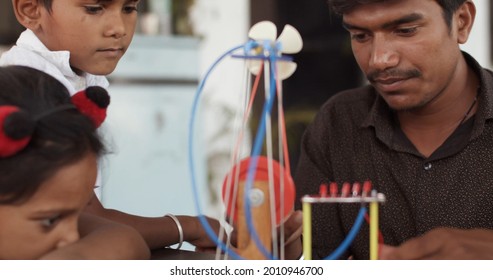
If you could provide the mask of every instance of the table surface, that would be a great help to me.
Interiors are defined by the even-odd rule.
[[[151,251],[151,260],[215,260],[215,254],[213,253],[198,252],[183,250],[178,250],[167,248],[155,250]]]

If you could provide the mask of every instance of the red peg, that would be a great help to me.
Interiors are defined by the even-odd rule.
[[[319,189],[319,193],[320,197],[327,197],[328,192],[328,188],[326,184],[321,184]]]
[[[348,197],[350,192],[351,187],[350,184],[351,183],[345,182],[342,187],[341,192],[341,197]]]
[[[330,196],[333,197],[337,196],[338,190],[338,188],[337,183],[333,182],[331,182],[330,185],[330,191],[329,189],[330,193]]]
[[[361,184],[358,182],[354,182],[352,188],[352,196],[358,196],[360,194],[361,190]]]
[[[365,196],[369,194],[370,193],[372,189],[372,185],[371,181],[365,181],[363,184],[363,192]]]

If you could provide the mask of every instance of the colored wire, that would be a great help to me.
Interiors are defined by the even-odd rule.
[[[245,214],[247,226],[251,237],[263,255],[270,259],[274,258],[261,242],[253,224],[253,220],[251,214],[251,207],[250,200],[248,196],[252,187],[258,163],[258,157],[262,148],[263,140],[265,136],[266,124],[266,119],[272,109],[273,102],[276,96],[275,91],[276,86],[273,65],[276,65],[276,56],[270,55],[270,84],[270,93],[264,106],[261,119],[253,147],[252,152],[252,159],[248,170],[246,187],[245,192]],[[207,71],[198,88],[193,103],[191,117],[189,124],[189,166],[191,173],[192,187],[195,200],[195,206],[198,212],[202,213],[200,204],[195,175],[194,154],[194,149],[193,145],[195,121],[195,117],[197,113],[198,102],[205,84],[213,69],[226,57],[230,55],[237,50],[245,47],[247,44],[235,47],[231,49],[218,58]],[[226,244],[222,242],[211,227],[206,218],[201,214],[197,216],[207,234],[212,241],[226,253],[237,259],[243,259],[237,253],[229,248]]]
[[[263,72],[263,67],[262,65],[257,76],[254,82],[254,84],[251,91],[250,98],[248,104],[243,120],[243,125],[246,125],[248,117],[250,114],[257,91],[260,80],[260,78]],[[233,155],[234,155],[233,163],[237,163],[238,158],[237,156],[239,153],[239,147],[241,142],[243,138],[243,130],[240,130],[240,135],[237,140]]]
[[[243,132],[245,127],[253,105],[253,102],[256,96],[261,75],[263,71],[263,64],[254,82],[253,86],[249,95],[248,102],[245,112],[243,116],[241,127],[239,130],[239,135],[236,142],[235,146],[232,151],[231,166],[237,166],[235,174],[228,173],[226,180],[226,189],[225,191],[227,195],[224,202],[226,206],[228,205],[237,199],[237,192],[239,181],[239,177],[240,169],[238,165],[239,164],[240,144],[243,138]],[[225,215],[229,216],[229,223],[233,225],[232,221],[235,214],[236,207],[230,207],[231,211]],[[235,182],[233,189],[233,193],[231,193],[231,181]],[[248,71],[247,76],[251,75]],[[221,249],[217,246],[218,250]],[[234,179],[230,178],[234,176]]]
[[[222,219],[230,225],[234,224],[235,207],[230,206],[231,201],[236,201],[237,193],[237,184],[239,176],[239,169],[234,173],[236,174],[228,173],[222,190],[223,202],[226,207],[226,211],[224,211]],[[245,128],[242,120],[245,115],[244,111],[236,110],[233,125],[233,137],[238,136],[232,141],[237,143],[237,145],[233,147],[230,152],[231,157],[230,162],[231,166],[235,166],[237,153],[241,153],[240,142],[242,137],[242,133]],[[251,89],[250,84],[251,82],[249,70],[245,62],[242,88],[246,89],[242,99],[240,95],[242,109],[243,108],[246,112],[246,107],[247,101],[250,96],[249,92]],[[221,258],[222,249],[216,246],[216,261]],[[227,234],[225,243],[231,248],[231,234]],[[221,230],[219,233],[219,240],[223,240],[225,232]],[[224,261],[228,259],[228,254],[223,254]],[[232,185],[230,184],[234,181],[234,190]],[[235,177],[235,181],[231,180]],[[232,189],[234,193],[230,193]]]
[[[330,255],[323,259],[328,260],[334,260],[339,259],[342,254],[346,251],[354,240],[358,233],[364,220],[365,215],[367,211],[366,207],[361,207],[358,214],[354,224],[344,240],[343,241]]]
[[[269,207],[270,213],[271,241],[273,245],[272,248],[272,259],[278,259],[279,257],[278,247],[277,244],[279,244],[276,228],[276,201],[274,181],[273,158],[273,150],[272,127],[272,123],[271,112],[268,112],[266,116],[266,129],[265,127],[266,135],[265,139],[266,151],[267,163],[268,185],[269,201],[268,201],[270,208]],[[275,90],[270,90],[270,79],[273,78],[275,79],[275,65],[274,64],[272,68],[268,67],[271,71],[269,73],[265,72],[264,83],[265,81],[265,99],[267,100],[271,94],[275,94]],[[268,61],[263,63],[269,65]]]
[[[272,255],[261,242],[253,224],[253,219],[251,213],[251,204],[248,196],[252,188],[258,163],[258,158],[261,151],[266,130],[266,121],[267,115],[271,112],[275,97],[275,81],[273,65],[275,65],[276,60],[274,56],[270,56],[270,93],[265,104],[264,105],[263,110],[253,146],[252,153],[252,159],[248,168],[247,179],[244,198],[245,200],[244,208],[246,221],[249,232],[257,247],[264,256],[269,259],[275,259]]]
[[[192,187],[195,200],[195,206],[199,214],[198,217],[201,224],[211,240],[226,253],[237,259],[243,259],[243,258],[221,241],[212,228],[205,217],[202,213],[202,210],[199,201],[198,189],[195,175],[194,154],[194,147],[193,143],[194,135],[195,121],[199,100],[206,82],[212,71],[222,60],[233,53],[233,52],[245,47],[245,44],[231,49],[219,57],[210,67],[199,85],[194,98],[189,125],[189,166],[191,174]]]
[[[279,106],[278,110],[279,120],[278,122],[280,127],[280,134],[282,137],[282,145],[284,154],[287,155],[284,159],[285,162],[284,167],[287,174],[290,179],[291,177],[290,162],[288,149],[287,136],[285,123],[285,119],[283,106],[281,101],[283,100],[282,93],[282,87],[281,83],[279,79],[277,79],[277,91],[278,97],[279,103],[278,101]]]
[[[279,216],[284,215],[285,211],[285,183],[284,181],[285,175],[291,178],[288,147],[287,142],[286,128],[285,124],[283,103],[282,86],[280,79],[276,79],[277,84],[278,114],[278,133],[279,163],[280,161],[279,173],[280,183],[279,181],[280,188],[280,192],[279,199],[280,197]],[[284,224],[282,221],[279,227],[280,243],[280,258],[281,260],[285,259],[285,229]],[[277,65],[275,65],[276,71],[277,73]]]

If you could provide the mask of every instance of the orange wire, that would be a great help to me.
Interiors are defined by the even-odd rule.
[[[291,177],[290,166],[290,162],[288,149],[287,138],[286,129],[285,125],[284,110],[278,110],[281,112],[278,112],[279,116],[279,125],[281,126],[283,150],[285,155],[284,157],[285,165],[285,169],[288,176]],[[278,102],[282,102],[281,97],[280,87],[280,83],[279,79],[276,79],[277,84],[277,88]],[[276,69],[276,74],[277,72],[277,67]]]
[[[245,124],[247,120],[251,110],[257,91],[260,80],[260,77],[263,71],[263,65],[261,65],[261,67],[257,76],[254,82],[252,89],[250,100],[243,118],[243,124]],[[233,165],[235,165],[237,161],[237,157],[239,149],[239,147],[243,137],[243,130],[240,130],[239,136],[236,144],[233,151]],[[228,191],[228,201],[232,198],[232,194]],[[233,180],[238,180],[237,178]],[[232,216],[234,215],[229,215]]]
[[[258,87],[263,70],[263,64],[262,64],[258,74],[254,82],[250,96],[249,105],[248,103],[247,109],[244,115],[243,122],[243,124],[245,124],[247,120],[254,102],[255,97],[257,93]],[[242,141],[243,135],[243,130],[241,130],[234,151],[234,157],[233,162],[235,163],[237,160],[237,156],[240,143]]]

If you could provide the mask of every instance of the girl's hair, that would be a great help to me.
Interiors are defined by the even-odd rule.
[[[348,12],[357,6],[361,5],[389,1],[387,0],[328,0],[328,3],[331,9],[337,14],[342,15]],[[451,26],[452,18],[453,13],[467,0],[436,0],[438,4],[442,7],[444,19],[450,29]]]
[[[42,183],[55,174],[59,169],[82,159],[90,153],[100,156],[106,151],[101,139],[98,135],[91,119],[81,113],[77,109],[55,110],[58,107],[73,103],[67,90],[59,81],[45,73],[31,68],[20,66],[9,66],[0,68],[0,106],[16,106],[31,116],[38,116],[46,114],[35,122],[34,128],[31,139],[25,148],[11,156],[5,157],[0,157],[0,204],[6,204],[19,203],[31,197]],[[9,129],[11,134],[13,129],[23,130],[22,126],[9,124],[5,121],[0,129]],[[45,114],[50,111],[54,113]]]

